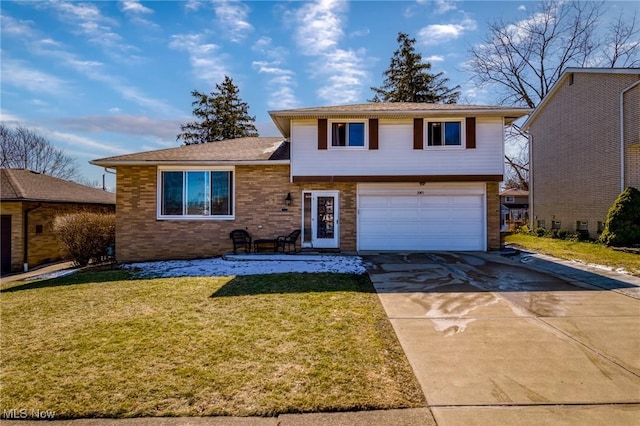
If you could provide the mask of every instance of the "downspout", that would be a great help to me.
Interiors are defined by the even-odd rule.
[[[619,107],[620,113],[620,163],[621,183],[621,187],[620,192],[623,192],[625,189],[625,156],[624,133],[624,94],[628,91],[632,89],[640,83],[640,79],[634,83],[621,91],[620,96],[620,109]]]
[[[531,230],[535,229],[534,226],[534,219],[535,221],[534,210],[533,198],[534,192],[534,168],[534,164],[532,156],[533,150],[532,143],[533,145],[533,135],[529,133],[528,137],[529,165],[529,214],[529,229]],[[535,227],[537,227],[537,222],[535,222]]]
[[[29,213],[41,207],[43,205],[39,204],[37,206],[30,208],[25,209],[24,213],[23,224],[23,231],[24,235],[23,242],[23,271],[26,272],[28,271],[28,233],[29,227],[28,222],[29,224],[28,217]]]

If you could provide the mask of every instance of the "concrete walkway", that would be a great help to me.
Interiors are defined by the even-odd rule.
[[[479,253],[426,253],[420,254],[382,254],[367,256],[369,273],[401,344],[424,392],[429,406],[438,425],[640,425],[640,288],[635,286],[635,278],[621,275],[597,276],[591,272],[565,265],[551,265],[551,259],[526,259],[519,256],[509,259],[495,254]]]

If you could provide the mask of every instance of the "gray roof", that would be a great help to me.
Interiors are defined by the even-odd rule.
[[[401,102],[375,102],[371,103],[316,107],[271,111],[269,113],[278,128],[287,138],[290,134],[290,119],[295,118],[301,119],[310,118],[378,118],[387,117],[392,118],[445,117],[474,116],[493,116],[504,117],[507,122],[511,122],[531,112],[531,108],[486,105],[443,104]]]
[[[146,165],[191,164],[195,165],[216,164],[234,164],[263,162],[276,163],[289,163],[289,143],[281,137],[245,137],[201,144],[185,146],[116,156],[93,160],[89,163],[105,167],[116,167],[120,165]]]
[[[53,177],[23,169],[0,169],[1,173],[0,188],[0,198],[4,201],[29,201],[82,203],[95,204],[115,204],[115,194],[62,179]]]

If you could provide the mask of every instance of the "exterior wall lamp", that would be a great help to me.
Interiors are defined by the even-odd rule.
[[[285,201],[286,206],[290,206],[292,202],[292,200],[291,193],[289,192],[286,197],[284,201]]]

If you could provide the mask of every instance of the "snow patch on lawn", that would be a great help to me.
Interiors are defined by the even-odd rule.
[[[257,257],[253,258],[249,255],[244,257],[214,258],[208,259],[164,261],[133,263],[122,265],[125,269],[135,270],[143,277],[178,277],[191,276],[195,277],[270,274],[294,272],[295,273],[319,273],[323,272],[353,274],[361,274],[366,272],[362,258],[357,256],[332,256],[328,255],[306,256],[298,259],[294,256],[280,256],[276,255]]]

